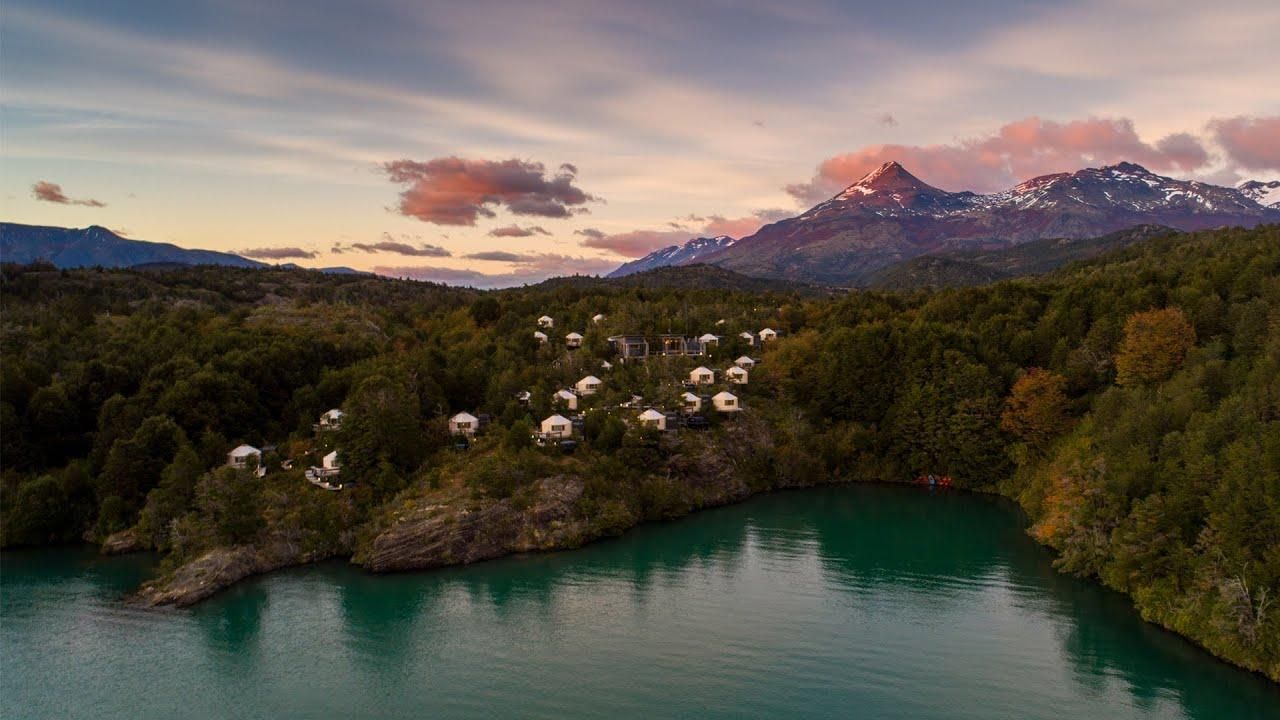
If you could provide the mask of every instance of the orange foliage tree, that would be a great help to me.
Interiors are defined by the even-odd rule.
[[[1187,353],[1195,343],[1195,330],[1181,310],[1174,307],[1132,314],[1126,321],[1123,337],[1115,361],[1118,385],[1128,386],[1152,383],[1166,379],[1181,366]]]
[[[1000,427],[1033,447],[1040,449],[1065,429],[1069,421],[1065,391],[1067,380],[1062,375],[1040,368],[1029,368],[1014,384],[1005,402]]]

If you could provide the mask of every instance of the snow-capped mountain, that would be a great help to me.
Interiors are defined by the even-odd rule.
[[[682,245],[672,245],[655,251],[641,258],[627,263],[610,273],[607,277],[616,278],[660,267],[691,264],[697,262],[699,258],[732,245],[736,242],[734,238],[724,235],[713,237],[702,237],[690,239]]]
[[[701,255],[698,259],[749,275],[845,285],[859,285],[878,269],[907,258],[950,249],[992,249],[1044,238],[1093,238],[1137,225],[1151,224],[1186,230],[1280,222],[1280,208],[1266,207],[1242,190],[1159,176],[1132,162],[1038,177],[999,193],[948,192],[924,183],[894,161],[876,169],[829,200],[796,217],[773,223],[729,246]]]
[[[1280,209],[1280,180],[1266,181],[1252,180],[1241,183],[1237,188],[1241,193],[1263,206]]]

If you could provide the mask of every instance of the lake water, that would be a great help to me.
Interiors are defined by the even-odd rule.
[[[772,494],[677,521],[641,527],[622,537],[576,551],[509,558],[466,568],[374,577],[341,563],[291,570],[246,582],[191,610],[158,612],[131,608],[118,600],[149,572],[146,557],[100,558],[83,551],[6,552],[0,567],[0,718],[105,718],[664,717],[1049,718],[1280,718],[1280,689],[1261,678],[1229,667],[1175,636],[1143,623],[1122,596],[1053,572],[1050,555],[1026,537],[1018,510],[996,499],[910,488],[854,486]]]

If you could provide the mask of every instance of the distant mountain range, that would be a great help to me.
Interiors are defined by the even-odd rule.
[[[204,250],[185,249],[172,244],[127,239],[102,226],[74,229],[0,222],[0,262],[29,263],[44,259],[59,268],[101,267],[130,267],[160,263],[193,265],[212,264],[239,267],[266,267],[266,264],[228,253]]]
[[[699,258],[728,247],[736,242],[734,238],[724,235],[713,237],[701,237],[692,239],[681,245],[673,245],[653,252],[640,259],[626,263],[606,276],[610,278],[616,278],[661,267],[695,264]]]
[[[167,267],[191,265],[218,265],[248,268],[264,268],[272,265],[229,253],[183,248],[172,244],[150,242],[125,238],[100,225],[77,229],[0,222],[0,261],[23,264],[44,260],[59,268],[97,267],[163,269]],[[345,266],[319,269],[323,272],[336,274],[361,273]],[[296,264],[289,263],[281,267],[300,268]]]
[[[1235,225],[1246,226],[1280,222],[1280,183],[1251,181],[1234,188],[1162,177],[1132,162],[1036,177],[1000,193],[948,192],[922,182],[897,163],[889,161],[833,197],[798,216],[767,225],[752,235],[708,249],[701,238],[691,241],[699,246],[691,259],[681,247],[667,248],[623,266],[647,269],[667,264],[709,263],[752,276],[851,286],[871,284],[882,269],[915,257],[962,250],[998,250],[1037,240],[1095,238],[1140,225],[1158,225],[1180,230],[1196,230]]]

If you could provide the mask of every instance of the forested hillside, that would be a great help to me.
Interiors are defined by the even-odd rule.
[[[323,557],[349,556],[375,570],[477,560],[515,549],[570,546],[632,525],[777,487],[836,481],[909,481],[922,474],[949,475],[959,487],[1007,494],[1027,509],[1033,536],[1057,550],[1061,570],[1092,577],[1129,594],[1145,617],[1186,635],[1224,657],[1280,681],[1280,620],[1273,604],[1280,589],[1280,227],[1162,236],[1039,278],[932,292],[862,292],[832,297],[771,290],[576,283],[485,293],[415,283],[294,271],[197,268],[160,273],[4,268],[0,439],[3,455],[3,538],[6,545],[105,540],[157,549],[167,555],[163,584],[195,574],[205,558],[245,557],[244,574]],[[637,423],[639,407],[680,408],[681,381],[698,364],[722,372],[741,354],[759,359],[746,386],[732,386],[745,410],[733,417],[708,413],[709,429],[658,433]],[[583,424],[575,453],[534,446],[529,435],[554,408],[550,396],[588,374],[604,381],[600,394],[582,398]],[[607,335],[670,333],[723,336],[709,356],[619,363]],[[355,488],[331,494],[306,483],[300,470],[333,448],[343,453],[342,477],[359,480]],[[460,409],[493,417],[469,450],[455,449],[445,419]],[[242,442],[271,446],[265,478],[223,466],[229,449]],[[341,431],[317,434],[312,425],[333,406],[347,412]],[[779,339],[751,349],[737,334],[769,327],[781,331]],[[535,340],[536,319],[545,314],[557,320],[546,345]],[[585,335],[582,349],[567,351],[561,338],[572,330]]]

